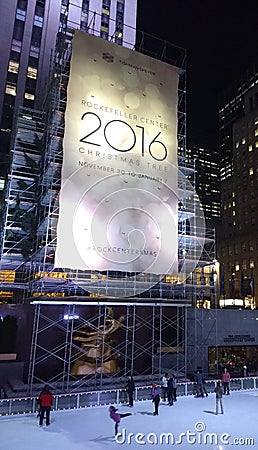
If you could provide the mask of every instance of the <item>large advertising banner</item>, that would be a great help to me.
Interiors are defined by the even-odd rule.
[[[177,230],[178,226],[177,213],[177,136],[178,68],[77,30],[73,39],[70,77],[68,87],[68,97],[65,118],[64,152],[62,172],[62,184],[59,201],[60,210],[57,231],[57,242],[55,267],[85,270],[141,272],[157,274],[177,274]]]

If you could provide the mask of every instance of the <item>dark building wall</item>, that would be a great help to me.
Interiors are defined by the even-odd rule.
[[[188,311],[188,354],[189,360],[195,354],[197,345],[203,347],[199,353],[200,357],[196,362],[196,367],[201,366],[206,374],[210,373],[215,377],[220,376],[221,367],[226,364],[226,360],[222,358],[220,348],[223,348],[229,359],[235,348],[240,354],[240,349],[243,355],[248,355],[248,349],[253,350],[252,355],[257,355],[256,361],[244,361],[252,367],[253,374],[258,366],[258,311],[245,310],[219,309],[213,313],[209,310],[192,310]],[[234,369],[237,376],[241,373],[243,362],[240,362],[238,367]],[[214,349],[214,361],[208,360],[212,349]],[[197,338],[193,345],[192,337],[194,334]],[[216,362],[216,368],[212,367],[212,372],[211,368]]]
[[[258,94],[258,84],[255,85],[242,96],[242,116],[234,121],[231,130],[232,160],[232,171],[231,176],[221,182],[222,198],[221,225],[217,231],[217,257],[220,263],[224,264],[225,274],[225,278],[226,296],[230,296],[230,290],[231,274],[235,272],[236,280],[238,287],[238,292],[241,292],[241,272],[243,269],[245,278],[250,277],[250,271],[253,270],[253,275],[255,287],[254,292],[258,292],[258,214],[257,207],[258,185]]]

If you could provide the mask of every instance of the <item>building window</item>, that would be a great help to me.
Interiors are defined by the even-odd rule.
[[[244,145],[246,142],[246,138],[244,136],[242,139],[242,144]]]
[[[254,245],[255,245],[254,241],[249,241],[249,251],[254,251]]]
[[[37,16],[41,18],[45,17],[44,16],[44,6],[41,4],[44,2],[38,1],[37,0],[35,11],[35,16]]]
[[[19,63],[15,61],[11,60],[9,61],[8,72],[15,73],[17,74],[19,69]]]
[[[40,27],[36,26],[34,26],[33,29],[31,41],[31,45],[35,47],[40,47],[41,40],[42,30]]]
[[[258,148],[258,141],[256,141],[255,144],[255,148]]]
[[[109,38],[108,33],[108,32],[101,30],[100,33],[101,38],[106,39],[104,40],[108,40],[108,36]]]
[[[253,175],[254,171],[253,168],[250,168],[249,171],[249,175]]]
[[[25,96],[24,94],[25,99],[30,100],[34,100],[35,97],[34,94],[33,94],[26,92],[25,91]]]
[[[235,147],[238,148],[239,148],[239,141],[237,141]]]
[[[256,128],[255,131],[255,136],[258,136],[258,128]]]
[[[36,68],[29,66],[28,67],[27,72],[27,76],[28,78],[37,79],[37,68]]]
[[[17,8],[22,10],[26,11],[27,7],[27,1],[29,0],[18,0]]]
[[[24,29],[24,22],[20,20],[16,19],[15,21],[13,35],[13,39],[18,41],[22,41],[23,37]]]
[[[235,247],[235,254],[239,254],[240,249],[239,244],[235,244],[234,249]]]
[[[250,259],[250,268],[254,268],[255,266],[255,261],[252,259]]]
[[[250,144],[248,148],[249,152],[252,152],[253,148],[252,144]]]
[[[34,25],[38,27],[43,27],[43,17],[40,17],[35,15],[34,20]]]
[[[5,93],[13,96],[16,96],[16,85],[11,83],[7,83],[6,86]]]

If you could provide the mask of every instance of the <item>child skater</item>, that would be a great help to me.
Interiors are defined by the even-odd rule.
[[[121,418],[123,418],[132,415],[132,413],[124,413],[122,414],[117,412],[117,410],[112,404],[109,408],[110,418],[114,420],[115,422],[115,437],[118,433],[118,426],[120,422]]]
[[[152,396],[153,398],[152,402],[154,403],[155,409],[154,413],[152,414],[155,416],[159,414],[158,411],[160,400],[159,392],[156,384],[152,384],[153,390]]]
[[[218,413],[219,406],[220,404],[221,414],[223,414],[224,413],[223,408],[222,397],[223,393],[222,386],[220,381],[218,381],[216,386],[214,390],[214,391],[216,395],[216,416]]]

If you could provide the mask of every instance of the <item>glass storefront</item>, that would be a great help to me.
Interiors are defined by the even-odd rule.
[[[221,373],[224,367],[227,367],[232,377],[256,376],[258,371],[258,346],[223,346],[219,347],[209,347],[208,351],[209,365],[209,372],[210,376],[220,376]],[[244,366],[246,366],[246,370]]]

